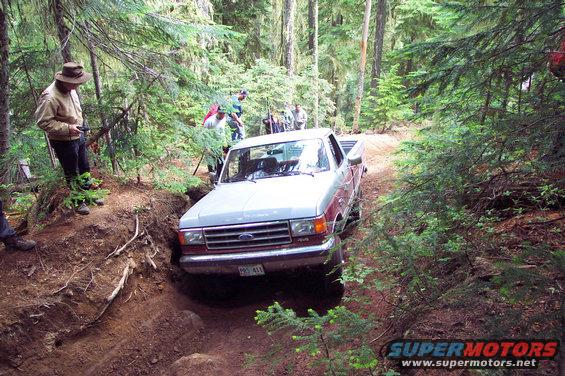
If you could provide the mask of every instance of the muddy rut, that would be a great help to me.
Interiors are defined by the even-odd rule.
[[[310,307],[322,312],[340,303],[320,296],[315,282],[308,274],[282,275],[234,280],[236,294],[227,300],[217,301],[191,299],[190,287],[183,275],[170,261],[178,217],[188,206],[187,199],[160,192],[156,192],[147,187],[115,185],[106,206],[94,209],[89,217],[78,217],[68,212],[61,213],[30,235],[39,241],[38,250],[28,254],[0,252],[0,375],[247,375],[286,374],[317,375],[317,371],[289,361],[289,351],[277,351],[289,344],[287,339],[277,336],[270,336],[253,322],[256,310],[265,308],[276,301],[303,314]],[[363,180],[364,206],[370,210],[376,198],[388,190],[393,179],[392,154],[402,137],[394,135],[359,135],[366,141],[368,173]],[[133,236],[134,213],[140,217],[142,236],[120,256],[106,259],[106,255]],[[118,282],[125,266],[130,260],[136,266],[119,295],[109,305],[107,298]],[[156,270],[148,263],[146,254],[153,255]],[[376,306],[374,310],[386,312],[386,308]],[[354,236],[362,236],[362,226]]]

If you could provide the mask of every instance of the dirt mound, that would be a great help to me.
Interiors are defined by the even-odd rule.
[[[100,320],[113,303],[112,296],[120,282],[126,267],[131,275],[121,296],[131,299],[133,294],[154,288],[156,283],[162,283],[171,276],[170,259],[170,250],[175,242],[179,215],[186,210],[188,203],[186,198],[165,192],[158,192],[144,186],[119,186],[111,182],[105,184],[111,191],[105,206],[94,208],[89,216],[79,216],[68,209],[58,208],[47,222],[41,223],[28,235],[39,243],[34,251],[27,253],[0,253],[0,293],[3,297],[0,306],[0,372],[15,368],[27,369],[26,359],[30,357],[46,357],[69,339],[80,336]],[[196,330],[199,325],[186,325],[185,315],[166,317],[163,325],[175,325],[190,332]],[[138,235],[119,256],[107,257],[132,238],[135,232],[136,216],[138,220]],[[153,320],[161,319],[161,314],[146,319]],[[152,325],[152,331],[159,325]]]
[[[180,376],[203,375],[229,376],[229,374],[226,368],[227,365],[225,360],[220,356],[195,353],[188,356],[183,357],[174,362],[170,370],[163,373],[163,376]]]

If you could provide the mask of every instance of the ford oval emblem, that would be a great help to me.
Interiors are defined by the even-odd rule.
[[[252,240],[254,239],[254,235],[250,233],[241,233],[243,234],[239,235],[239,240],[245,241]]]

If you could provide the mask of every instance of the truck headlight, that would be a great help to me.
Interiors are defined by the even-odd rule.
[[[189,229],[185,230],[179,230],[179,241],[181,245],[199,245],[204,244],[204,238],[202,229]]]
[[[293,236],[304,236],[318,234],[323,234],[327,232],[327,223],[324,215],[314,218],[303,219],[297,220],[291,220],[290,223],[291,231]]]

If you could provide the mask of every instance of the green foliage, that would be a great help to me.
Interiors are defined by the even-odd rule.
[[[91,177],[90,173],[85,173],[78,176],[71,181],[70,192],[69,196],[66,197],[63,202],[66,207],[70,208],[77,207],[83,202],[89,205],[95,205],[96,200],[104,198],[109,192],[107,189],[90,189],[91,186],[98,186],[103,182],[99,179],[96,179]]]
[[[292,340],[296,342],[295,353],[305,353],[313,359],[313,365],[322,367],[328,375],[347,375],[354,370],[374,370],[378,363],[376,356],[368,344],[358,342],[372,327],[372,323],[368,320],[342,306],[331,309],[323,316],[309,308],[307,317],[298,317],[293,310],[283,308],[277,301],[264,311],[258,310],[255,318],[256,322],[271,332],[287,328],[292,331]],[[357,344],[351,348],[354,338]]]
[[[379,82],[378,91],[365,97],[362,106],[363,117],[361,126],[365,128],[375,128],[378,126],[381,132],[391,128],[397,122],[408,119],[412,114],[412,112],[406,91],[401,78],[398,74],[398,65],[395,65],[377,81]]]
[[[27,213],[32,206],[35,200],[35,196],[31,193],[16,192],[12,196],[14,200],[13,204],[10,207],[11,210],[17,213]]]
[[[265,133],[261,120],[265,118],[269,109],[277,113],[283,110],[285,102],[291,105],[297,102],[302,104],[303,108],[309,113],[309,118],[312,118],[314,92],[313,77],[311,70],[305,71],[290,78],[284,67],[277,66],[264,59],[258,59],[252,67],[244,69],[239,65],[228,61],[220,54],[217,58],[221,69],[211,73],[209,85],[223,95],[215,96],[214,101],[221,104],[230,102],[229,97],[244,87],[249,93],[248,98],[242,102],[244,111],[243,118],[246,128],[247,136],[255,136]],[[324,126],[325,121],[335,109],[333,102],[330,98],[332,88],[326,80],[320,79],[319,84],[320,103],[319,112],[320,125]],[[310,119],[308,126],[312,126]]]
[[[413,0],[409,1],[393,1],[392,9],[396,16],[395,19],[394,30],[402,38],[401,43],[406,44],[422,41],[432,36],[437,35],[441,28],[442,24],[445,24],[449,18],[450,14],[441,10],[436,2],[432,0]]]

